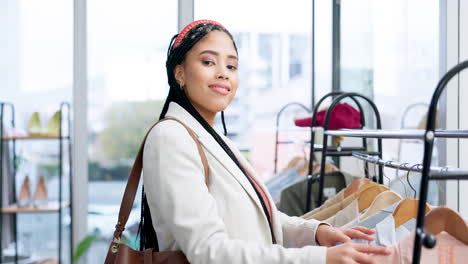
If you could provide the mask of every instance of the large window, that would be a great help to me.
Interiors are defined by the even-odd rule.
[[[157,120],[168,90],[165,63],[167,50],[171,37],[177,32],[177,1],[160,2],[147,0],[124,1],[98,0],[88,2],[88,96],[88,110],[89,144],[88,148],[89,170],[89,200],[88,229],[90,234],[94,234],[103,239],[102,243],[94,244],[88,255],[88,263],[103,263],[117,219],[117,215],[129,172],[141,142],[149,126]],[[132,245],[137,245],[136,234],[140,218],[140,204],[141,192],[139,192],[124,234]]]
[[[340,21],[341,33],[340,53],[341,57],[341,90],[359,92],[369,97],[376,103],[381,115],[383,128],[389,129],[416,128],[420,125],[433,92],[439,79],[439,0],[420,0],[408,1],[404,0],[390,1],[354,0],[342,0],[341,5],[341,17]],[[384,160],[398,160],[415,164],[422,162],[423,149],[422,141],[394,140],[383,140]],[[395,174],[395,170],[388,170],[386,174],[392,179]],[[437,150],[434,159],[437,163]],[[367,106],[365,111],[371,111]]]
[[[236,98],[226,111],[228,135],[233,139],[242,150],[249,153],[250,161],[264,181],[272,176],[274,164],[275,126],[276,115],[283,106],[291,102],[299,102],[310,108],[311,104],[312,88],[311,80],[312,72],[311,68],[312,56],[312,2],[307,0],[296,0],[287,2],[261,1],[237,1],[233,5],[231,1],[205,0],[195,0],[195,19],[214,19],[226,26],[229,31],[233,34],[238,46],[240,59],[239,70],[241,80]],[[330,90],[331,84],[330,76],[331,64],[331,5],[316,0],[316,23],[316,95],[320,96]],[[286,155],[293,146],[282,145],[279,152],[279,167],[288,162],[291,157]],[[283,122],[282,127],[293,125],[292,117]]]
[[[72,93],[73,55],[73,1],[55,0],[36,1],[32,0],[0,0],[0,101],[13,103],[16,111],[16,133],[27,133],[29,120],[34,112],[38,112],[42,127],[46,128],[51,116],[60,109],[61,102],[70,102]],[[16,140],[17,155],[16,190],[17,195],[26,176],[29,176],[31,195],[35,192],[40,177],[44,175],[48,201],[58,200],[58,164],[59,148],[58,140]],[[59,225],[57,213],[39,213],[25,214],[21,213],[17,215],[18,244],[19,256],[30,256],[29,263],[47,258],[58,258],[58,235]],[[65,208],[62,220],[62,261],[69,264],[69,231],[70,224],[69,209]],[[13,227],[12,222],[4,221],[2,227],[3,256],[14,254],[14,245],[10,237],[5,240],[5,234],[10,233]],[[64,199],[68,201],[69,196],[68,163],[65,163],[64,182]],[[3,186],[2,195],[13,191],[11,177],[9,183]],[[3,132],[12,132],[10,126]],[[10,116],[8,112],[4,117],[8,120]],[[4,178],[12,175],[4,173]],[[3,122],[8,126],[10,122]]]

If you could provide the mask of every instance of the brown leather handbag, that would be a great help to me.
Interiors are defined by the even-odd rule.
[[[209,169],[207,159],[202,147],[197,137],[193,131],[179,120],[172,118],[166,118],[159,121],[152,126],[147,133],[141,145],[133,166],[127,183],[119,212],[119,217],[111,244],[106,256],[105,264],[141,264],[187,264],[189,263],[186,257],[182,251],[157,251],[151,248],[144,251],[135,250],[119,241],[124,230],[134,201],[141,175],[143,159],[143,151],[146,139],[149,132],[157,124],[166,120],[173,120],[185,127],[189,134],[195,141],[204,167],[205,177],[205,182],[208,186],[208,181]]]

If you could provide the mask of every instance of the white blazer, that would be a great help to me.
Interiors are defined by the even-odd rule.
[[[168,120],[157,125],[149,134],[144,148],[143,165],[144,186],[153,222],[153,226],[157,234],[160,250],[182,250],[192,264],[203,263],[253,263],[257,264],[292,263],[326,263],[326,247],[316,246],[315,235],[316,229],[321,222],[288,216],[277,210],[271,197],[262,182],[258,182],[268,196],[272,210],[272,225],[277,244],[273,244],[267,218],[255,190],[246,177],[210,134],[182,106],[171,102],[166,117],[176,118],[191,128],[197,135],[205,151],[209,166],[209,187],[205,183],[203,166],[195,143],[183,126],[174,121]],[[232,141],[221,135],[245,169],[253,178],[258,179],[252,167],[243,157]]]

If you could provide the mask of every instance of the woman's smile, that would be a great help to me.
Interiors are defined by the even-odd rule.
[[[228,95],[231,90],[229,86],[219,83],[214,83],[216,84],[209,85],[209,88],[215,92],[222,95]]]

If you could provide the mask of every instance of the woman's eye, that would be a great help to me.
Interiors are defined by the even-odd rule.
[[[202,63],[205,65],[214,65],[214,62],[212,61],[203,61]]]
[[[228,69],[233,70],[237,70],[237,67],[233,65],[228,65]]]

